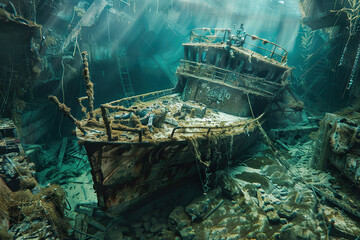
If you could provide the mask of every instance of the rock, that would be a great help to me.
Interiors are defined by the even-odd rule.
[[[181,230],[180,229],[180,233],[179,231],[181,238],[182,236],[182,240],[190,240],[194,239],[196,235],[194,230],[191,226],[185,228]]]
[[[154,233],[159,232],[163,229],[167,228],[168,227],[164,224],[155,224],[151,226],[149,230],[150,230],[150,232]]]
[[[282,172],[275,171],[270,177],[271,181],[274,183],[279,185],[280,186],[292,187],[294,184],[292,180],[290,179],[289,175]]]
[[[212,220],[208,219],[205,220],[201,223],[205,226],[206,226],[210,228],[216,225],[214,223]],[[219,224],[220,226],[220,223]]]
[[[317,239],[317,237],[314,233],[307,229],[306,228],[295,225],[296,226],[292,226],[280,231],[280,235],[279,239],[282,240],[296,239],[307,240]],[[284,226],[286,226],[285,224]]]
[[[253,231],[255,232],[250,232],[246,237],[246,239],[252,239],[261,240],[265,240],[269,239],[266,235],[266,234],[258,230]]]
[[[218,226],[223,227],[227,227],[227,226],[240,223],[240,221],[239,217],[235,216],[233,217],[227,217],[221,220],[217,225]],[[207,223],[206,226],[208,226]]]
[[[278,224],[280,222],[280,218],[278,214],[274,211],[268,211],[270,212],[266,212],[268,213],[266,214],[270,224]]]
[[[219,171],[219,184],[221,188],[223,196],[231,200],[235,200],[237,201],[240,199],[244,197],[244,192],[243,194],[242,188],[238,182],[231,176],[223,171]]]
[[[324,219],[324,215],[322,213],[318,213],[316,216],[316,219],[320,221],[322,221]]]
[[[281,210],[280,208],[277,212],[280,217],[285,218],[288,220],[290,220],[296,217],[297,214],[296,211],[285,211],[283,207]]]
[[[261,172],[267,174],[265,175],[270,176],[275,172],[281,172],[285,173],[287,171],[283,166],[279,165],[267,165],[261,168]]]
[[[280,232],[285,231],[289,228],[295,225],[293,223],[289,223],[281,227]]]
[[[227,233],[227,228],[225,227],[214,227],[216,228],[212,228],[212,230],[210,234],[212,240],[213,239],[217,239],[217,237],[225,236]]]
[[[275,233],[271,239],[275,239],[276,240],[280,239],[280,233],[276,232],[278,233]]]
[[[231,216],[236,216],[237,214],[233,208],[230,208],[227,214]]]
[[[264,197],[263,201],[265,206],[271,203],[269,197],[265,196],[267,197]]]
[[[224,216],[227,212],[227,210],[224,206],[220,206],[216,211],[217,215]],[[211,215],[208,217],[210,218],[213,216]],[[212,206],[212,210],[214,207],[216,206]]]
[[[254,186],[258,188],[261,188],[261,183],[254,183]],[[265,192],[263,189],[261,190]]]
[[[184,207],[182,206],[177,206],[170,214],[168,220],[168,224],[167,224],[170,230],[177,231],[191,224],[191,221],[189,216],[186,212]]]
[[[238,234],[228,234],[226,237],[227,240],[236,240],[241,239],[240,235]]]
[[[163,229],[161,233],[161,235],[160,233],[156,239],[161,240],[177,240],[175,232],[165,229]],[[179,237],[178,240],[181,240]]]
[[[232,230],[233,233],[241,233],[248,232],[252,229],[252,225],[248,224],[248,220],[247,223],[246,223],[239,225]]]
[[[239,219],[241,224],[245,224],[249,222],[248,221],[246,217],[244,216],[240,216]]]
[[[209,196],[202,196],[196,199],[191,203],[187,206],[185,207],[185,211],[188,213],[191,218],[192,223],[193,222],[198,219],[200,219],[209,211],[211,202],[210,198],[207,197]]]
[[[284,201],[287,200],[287,196],[280,196],[280,199]]]
[[[291,207],[285,204],[282,206],[282,208],[283,210],[290,213],[291,211],[292,213],[292,211]]]
[[[266,234],[264,233],[258,233],[255,235],[257,240],[267,240],[268,238]]]
[[[266,205],[268,206],[265,206],[263,210],[266,212],[273,211],[274,209],[275,208],[271,205]]]
[[[280,192],[280,195],[283,196],[287,196],[288,194],[288,192]]]
[[[288,224],[288,220],[285,218],[280,218],[280,223],[284,225],[287,224]]]
[[[219,204],[219,196],[220,198],[222,192],[220,188],[215,188],[217,189],[210,190],[207,194],[200,197],[194,200],[192,203],[185,207],[185,211],[190,215],[192,221],[194,221],[198,219],[202,219],[205,216],[218,204]],[[216,211],[219,212],[220,210],[221,212],[223,207],[219,207]],[[226,208],[225,211],[226,213]]]

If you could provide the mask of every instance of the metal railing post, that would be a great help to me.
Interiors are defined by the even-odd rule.
[[[275,52],[277,46],[275,44],[272,52],[270,56],[270,58],[272,58]]]
[[[103,105],[101,105],[101,112],[103,120],[105,125],[106,133],[108,137],[108,141],[112,141],[112,132],[110,123],[107,116],[107,112],[105,106]]]

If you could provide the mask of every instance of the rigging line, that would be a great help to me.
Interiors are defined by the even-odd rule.
[[[271,140],[266,133],[260,124],[258,120],[257,120],[260,129],[262,133],[267,140],[270,145],[271,150],[275,158],[275,159],[278,163],[280,165],[286,168],[292,176],[300,181],[313,192],[314,195],[317,202],[319,201],[317,196],[315,192],[314,186],[313,186],[306,182],[306,181],[302,176],[295,173],[291,170],[289,165],[287,164],[285,164],[284,159],[286,159],[276,148],[273,144]],[[254,119],[254,114],[252,108],[249,96],[247,93],[247,97],[251,112],[251,113]]]
[[[78,34],[75,39],[74,49],[72,57],[73,56],[75,56],[76,51],[78,44]]]
[[[268,135],[267,135],[265,131],[262,127],[259,121],[259,118],[255,118],[255,117],[251,103],[248,92],[247,94],[246,93],[249,106],[252,116],[255,120],[255,121],[258,125],[260,131],[264,136],[265,140],[266,140],[271,148],[271,149],[275,156],[276,156],[277,152],[275,147]]]
[[[36,3],[35,2],[37,1],[33,0],[33,5],[34,17],[33,15],[35,24],[36,22],[36,17],[37,13],[36,8]]]
[[[61,82],[62,92],[63,102],[65,105],[65,99],[64,84],[64,76],[65,70],[64,61],[64,57],[62,57],[62,62],[61,60],[62,68],[62,75]]]
[[[126,2],[123,0],[119,0],[119,1],[124,3],[128,5],[130,8],[130,3]]]
[[[10,79],[7,91],[6,92],[6,97],[3,104],[0,109],[0,114],[2,114],[5,109],[6,105],[6,104],[8,101],[8,100],[10,93],[10,89],[12,84],[14,68],[14,53],[12,50],[12,54],[10,56],[11,68],[11,72]]]
[[[65,70],[64,61],[64,57],[63,57],[61,62],[62,66],[62,71],[63,69],[62,74],[61,82],[62,92],[63,102],[65,105],[65,100],[64,83],[64,76]],[[58,131],[60,137],[62,137],[61,130],[62,123],[64,118],[64,117],[63,113],[59,124]]]
[[[70,27],[74,19],[75,13],[75,8],[73,11],[73,15],[71,20],[69,24]]]

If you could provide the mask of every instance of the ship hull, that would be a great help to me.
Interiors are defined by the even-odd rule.
[[[145,201],[155,194],[177,185],[186,180],[197,175],[200,179],[204,191],[206,191],[208,180],[206,180],[205,173],[214,172],[228,166],[233,159],[239,159],[251,146],[258,137],[258,130],[253,130],[250,132],[244,132],[234,135],[227,134],[208,137],[202,136],[191,140],[177,141],[170,141],[158,143],[124,143],[84,142],[87,151],[93,175],[94,185],[97,195],[99,204],[108,215],[116,216],[122,212],[138,205]]]

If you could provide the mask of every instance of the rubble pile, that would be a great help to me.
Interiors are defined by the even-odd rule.
[[[16,129],[12,121],[8,119],[0,119],[0,171],[1,175],[0,184],[0,239],[60,239],[67,234],[68,226],[68,222],[63,213],[65,200],[65,192],[60,186],[54,185],[44,188],[40,188],[35,178],[34,164],[28,162],[28,160],[18,139]]]
[[[121,235],[123,239],[184,239],[188,240],[197,239],[298,239],[327,239],[327,227],[323,219],[318,217],[318,201],[313,191],[290,175],[285,168],[280,165],[272,158],[265,155],[260,155],[249,160],[246,166],[233,167],[229,172],[221,171],[217,173],[218,186],[212,190],[194,200],[188,205],[175,207],[167,217],[159,212],[154,211],[152,215],[144,215],[140,221],[126,226],[116,225],[108,230],[109,239],[116,239],[112,237],[114,232]]]
[[[195,199],[189,204],[175,206],[169,215],[161,209],[153,209],[152,213],[141,217],[136,221],[130,222],[119,222],[108,225],[106,232],[106,239],[136,239],[175,239],[179,240],[214,239],[358,239],[360,233],[358,196],[355,186],[350,184],[340,176],[339,172],[334,170],[324,171],[312,168],[311,164],[316,141],[302,135],[301,141],[290,144],[284,135],[282,139],[286,144],[283,151],[278,151],[275,155],[267,148],[240,165],[216,173],[216,186],[210,191]],[[292,140],[297,131],[293,130],[289,136]],[[316,127],[312,125],[307,128],[303,127],[299,131]]]
[[[51,206],[61,205],[65,196],[65,189],[68,206],[65,212],[70,221],[72,237],[76,239],[161,239],[172,240],[223,239],[356,239],[360,234],[358,195],[355,186],[348,183],[335,168],[324,171],[312,168],[314,151],[318,145],[314,139],[309,139],[310,129],[317,128],[312,124],[306,127],[283,129],[274,132],[283,132],[276,145],[283,149],[275,154],[266,147],[240,164],[215,173],[212,190],[189,201],[158,201],[151,210],[143,213],[131,212],[117,218],[108,217],[97,207],[96,196],[93,189],[90,170],[84,149],[78,145],[75,138],[65,138],[60,142],[50,145],[45,149],[41,146],[26,146],[27,152],[35,160],[37,168],[36,176],[42,186],[53,184],[48,190],[41,190],[37,184],[20,184],[21,182],[31,183],[35,173],[31,166],[20,153],[8,153],[2,156],[2,171],[12,169],[12,175],[8,173],[0,187],[3,204],[1,218],[5,219],[3,229],[8,229],[12,235],[31,237],[35,234],[56,237],[58,233],[68,228],[63,215],[49,216],[53,214]],[[18,169],[25,168],[20,178],[6,157],[11,157]],[[5,184],[29,189],[14,192]],[[22,210],[14,209],[21,203],[12,201],[21,201]],[[14,224],[10,219],[22,219]],[[301,135],[301,139],[294,141],[296,135]],[[34,232],[34,223],[40,230]],[[8,149],[12,146],[10,141]],[[302,132],[307,131],[306,136]],[[197,191],[201,191],[201,185]],[[36,201],[39,205],[33,205]]]

